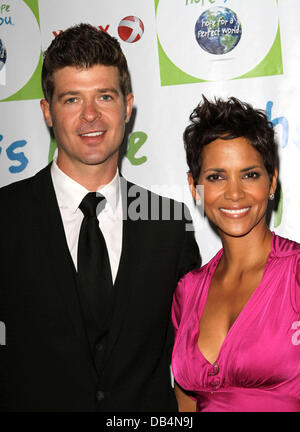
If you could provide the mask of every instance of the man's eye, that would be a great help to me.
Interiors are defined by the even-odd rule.
[[[70,104],[74,103],[78,100],[77,99],[76,97],[71,97],[73,98],[68,98],[65,102],[65,103]]]
[[[102,94],[100,99],[106,101],[112,100],[112,96],[108,94],[104,94],[103,96]]]

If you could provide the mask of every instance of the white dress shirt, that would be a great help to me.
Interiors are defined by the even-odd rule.
[[[56,161],[53,161],[51,168],[51,174],[54,187],[62,219],[67,242],[76,270],[77,268],[77,254],[79,234],[82,221],[84,216],[79,206],[85,195],[90,191],[69,177],[58,168]],[[106,198],[106,203],[105,208],[98,214],[99,225],[105,239],[108,251],[110,261],[113,283],[115,280],[119,264],[122,246],[122,199],[120,191],[120,177],[118,171],[111,182],[102,187],[97,190]]]

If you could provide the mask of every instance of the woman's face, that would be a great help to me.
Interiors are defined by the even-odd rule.
[[[207,216],[223,233],[234,237],[246,235],[253,229],[261,224],[265,225],[265,216],[269,195],[275,192],[277,171],[271,181],[264,165],[262,156],[243,136],[230,140],[217,139],[204,147],[202,154],[202,166],[199,179],[199,184],[204,186],[204,209]]]

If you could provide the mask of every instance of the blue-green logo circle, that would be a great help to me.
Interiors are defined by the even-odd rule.
[[[221,55],[229,52],[235,48],[241,39],[242,31],[242,26],[235,12],[228,8],[222,7],[214,7],[203,12],[198,19],[195,26],[195,34],[197,42],[202,49],[211,54]]]
[[[5,47],[1,39],[0,40],[0,71],[1,71],[5,64],[7,59],[7,52]]]

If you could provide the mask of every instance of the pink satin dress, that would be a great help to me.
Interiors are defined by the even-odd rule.
[[[212,277],[222,254],[221,249],[212,260],[200,269],[191,272],[181,279],[175,292],[172,309],[172,318],[175,331],[175,341],[172,358],[172,369],[175,380],[182,388],[190,392],[197,402],[197,412],[300,412],[300,244],[278,236],[273,233],[272,246],[261,281],[230,329],[220,349],[215,364],[210,364],[198,349],[199,324],[206,301]]]

